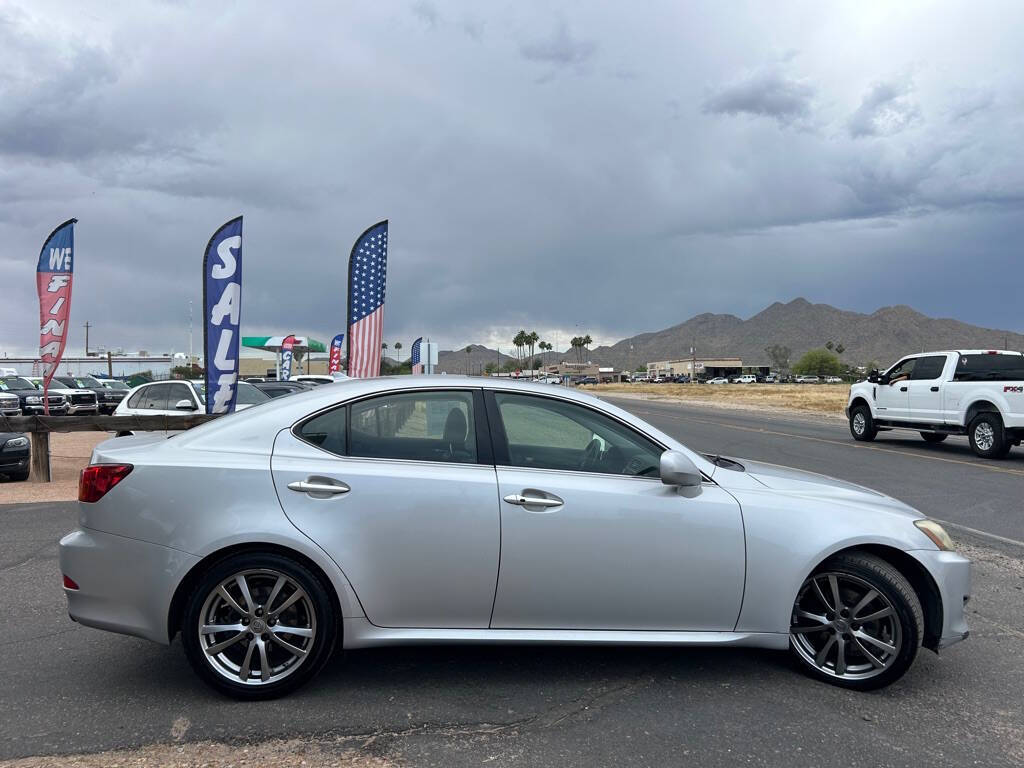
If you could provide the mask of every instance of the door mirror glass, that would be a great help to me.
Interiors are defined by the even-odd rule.
[[[183,399],[178,401],[175,405],[175,409],[178,410],[191,411],[196,410],[196,406],[197,407],[193,401],[189,399]]]
[[[679,451],[667,450],[661,454],[660,463],[660,474],[663,484],[685,487],[699,486],[702,481],[702,476],[698,468],[687,455]]]
[[[880,379],[880,375],[878,369],[873,369],[868,373],[867,381],[871,383],[878,383]]]

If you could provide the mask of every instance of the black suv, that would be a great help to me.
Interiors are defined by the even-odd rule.
[[[20,401],[22,415],[39,415],[44,413],[43,393],[34,386],[31,382],[24,378],[16,376],[0,377],[0,390],[17,395]],[[48,396],[51,415],[65,415],[68,410],[67,398],[63,395],[51,392]]]

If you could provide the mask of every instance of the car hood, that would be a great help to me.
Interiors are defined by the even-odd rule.
[[[763,462],[740,459],[730,459],[742,465],[745,471],[741,473],[770,489],[807,498],[819,498],[834,504],[862,505],[866,504],[914,519],[924,518],[923,514],[901,501],[869,488],[825,475]],[[720,468],[712,475],[715,481],[728,488],[728,478],[734,471]]]
[[[63,387],[55,387],[51,386],[48,392],[53,393],[66,395],[79,394],[96,394],[91,390],[79,389],[75,389]],[[42,392],[42,390],[37,390],[37,392]]]

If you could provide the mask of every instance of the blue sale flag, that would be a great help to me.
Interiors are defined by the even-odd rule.
[[[242,259],[242,217],[238,217],[225,224],[214,233],[207,246],[203,262],[204,308],[204,355],[206,386],[206,410],[208,414],[234,412],[236,403],[239,372],[239,359]]]

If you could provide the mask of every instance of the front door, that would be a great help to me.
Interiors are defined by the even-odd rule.
[[[879,382],[876,387],[876,406],[878,419],[907,419],[909,415],[909,380],[916,362],[916,358],[909,358],[898,363],[886,372],[886,383]]]
[[[479,391],[466,390],[425,391],[420,390],[376,396],[321,413],[276,437],[271,470],[277,492],[288,518],[337,562],[355,591],[370,622],[386,627],[486,628],[491,617],[498,567],[500,533],[496,480],[485,431],[479,431]]]
[[[942,423],[944,419],[942,408],[942,375],[948,358],[944,355],[917,358],[908,385],[909,419],[918,422]]]
[[[488,393],[501,499],[501,565],[491,627],[600,630],[674,630],[733,631],[742,600],[745,565],[744,536],[739,504],[727,493],[710,482],[686,495],[660,482],[658,470],[662,447],[612,417],[585,406],[555,398],[502,392]]]

